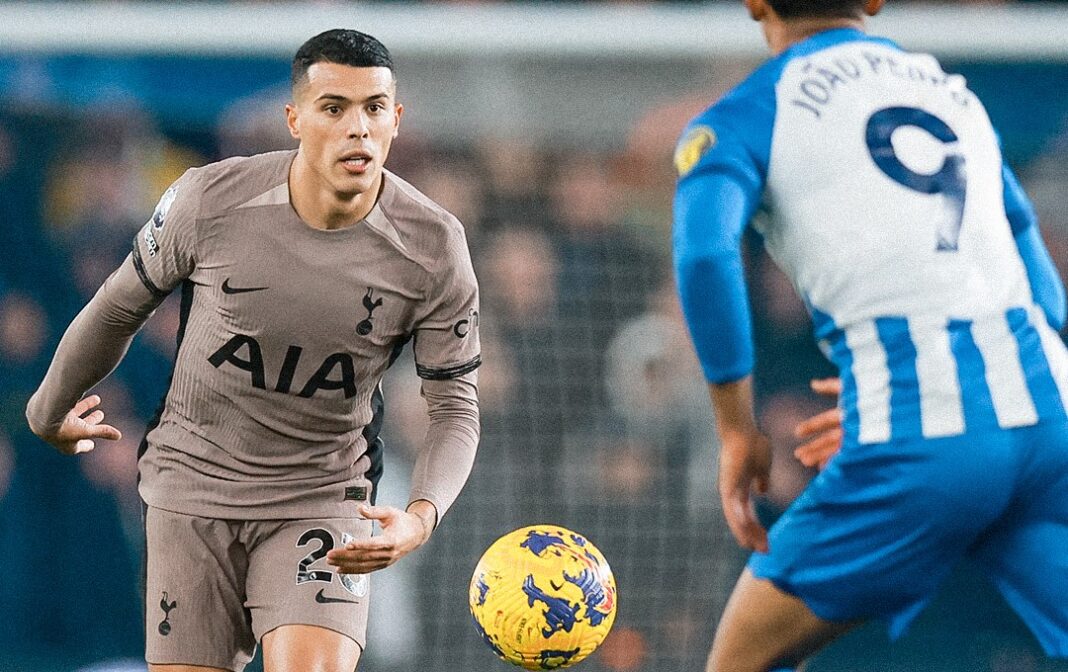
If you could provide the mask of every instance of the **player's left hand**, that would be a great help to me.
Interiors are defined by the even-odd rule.
[[[809,439],[795,449],[794,456],[807,467],[816,467],[822,470],[839,450],[843,439],[842,418],[841,410],[836,407],[811,417],[798,424],[794,433],[798,439]],[[827,378],[810,381],[812,389],[819,394],[837,398],[841,393],[842,386],[839,378]]]
[[[362,504],[357,510],[364,518],[378,521],[382,531],[379,535],[351,541],[342,548],[329,551],[326,558],[327,564],[337,567],[338,572],[344,574],[363,574],[388,567],[423,544],[429,536],[425,524],[417,514],[388,506],[373,506]]]
[[[767,437],[757,431],[746,434],[729,434],[721,438],[722,443],[720,454],[719,487],[724,513],[728,526],[738,542],[744,548],[761,552],[768,552],[767,532],[757,517],[751,493],[766,494],[769,484],[771,460],[771,444]]]

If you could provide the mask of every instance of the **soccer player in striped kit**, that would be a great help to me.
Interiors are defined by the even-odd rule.
[[[883,0],[745,0],[750,15],[761,24],[774,57],[690,124],[676,150],[675,264],[681,301],[710,389],[721,440],[719,487],[728,524],[742,546],[755,550],[720,621],[707,669],[740,672],[790,668],[856,623],[880,618],[897,637],[923,608],[956,561],[966,555],[983,566],[1050,656],[1068,657],[1068,354],[1056,331],[1065,321],[1065,291],[1040,237],[1031,205],[1001,155],[998,138],[982,105],[960,76],[947,75],[932,55],[907,53],[890,41],[865,35],[863,17],[880,11]],[[767,486],[771,452],[753,416],[751,327],[739,248],[742,231],[751,220],[811,311],[817,337],[841,373],[842,448],[767,534],[754,515],[750,494]]]

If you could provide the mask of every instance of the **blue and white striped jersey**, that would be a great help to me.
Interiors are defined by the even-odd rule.
[[[759,207],[767,215],[753,220],[771,256],[791,279],[812,313],[817,337],[841,371],[847,442],[874,443],[900,438],[950,436],[985,428],[1026,426],[1048,417],[1064,417],[1068,388],[1068,354],[1055,330],[1064,322],[1064,289],[1041,241],[1031,207],[1002,158],[998,139],[984,108],[959,75],[947,75],[932,55],[907,53],[889,41],[846,28],[817,34],[772,59],[689,125],[675,153],[679,179],[675,208],[674,248],[680,297],[707,378],[716,383],[740,378],[752,371],[752,346],[739,247],[741,232]]]

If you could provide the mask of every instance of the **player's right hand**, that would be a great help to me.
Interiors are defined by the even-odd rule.
[[[841,410],[835,407],[804,420],[796,426],[794,433],[798,439],[810,439],[797,447],[793,455],[807,467],[817,467],[822,470],[841,447],[843,435]],[[821,395],[839,397],[842,389],[840,378],[813,379],[810,384],[813,391]]]
[[[59,428],[52,434],[45,432],[35,433],[62,453],[68,455],[83,453],[93,450],[95,446],[95,439],[116,440],[121,439],[121,432],[113,426],[102,424],[104,417],[103,411],[99,409],[89,412],[100,404],[101,398],[97,395],[92,395],[81,400],[68,412]]]
[[[771,461],[771,444],[767,437],[757,432],[722,438],[719,474],[719,487],[725,518],[732,533],[740,545],[748,549],[763,552],[768,550],[767,532],[758,520],[752,498],[752,491],[763,494],[768,491]]]

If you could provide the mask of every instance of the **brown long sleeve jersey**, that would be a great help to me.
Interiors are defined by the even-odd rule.
[[[181,323],[176,360],[168,393],[142,444],[139,461],[141,497],[151,506],[191,515],[241,519],[336,517],[354,515],[354,502],[368,496],[382,471],[382,375],[411,338],[432,424],[415,466],[410,499],[428,499],[444,515],[471,472],[479,431],[475,370],[480,363],[477,287],[461,223],[405,182],[386,171],[378,203],[361,223],[338,230],[316,230],[302,221],[290,205],[288,175],[295,151],[234,158],[189,171],[165,193],[152,218],[135,237],[133,251],[67,330],[45,379],[26,410],[34,429],[55,429],[76,401],[116,366],[137,330],[167,294],[181,286]]]

